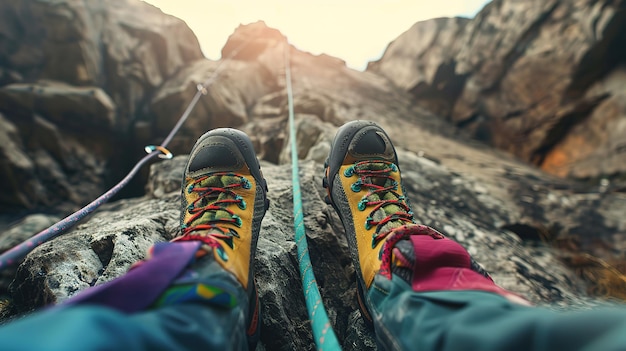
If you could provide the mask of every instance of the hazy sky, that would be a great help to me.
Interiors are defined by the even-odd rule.
[[[209,59],[220,59],[222,47],[237,26],[263,20],[270,27],[280,30],[298,49],[316,54],[325,53],[345,60],[350,68],[363,70],[368,62],[379,58],[388,44],[418,21],[438,17],[451,17],[456,16],[473,17],[489,0],[437,0],[433,1],[413,0],[146,0],[166,12],[182,19],[187,23],[197,36],[204,53]]]

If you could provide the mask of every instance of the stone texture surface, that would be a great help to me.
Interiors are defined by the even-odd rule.
[[[18,113],[39,115],[63,128],[88,130],[101,127],[104,131],[111,129],[115,123],[115,105],[109,96],[101,89],[97,87],[77,87],[59,82],[45,81],[33,84],[16,83],[0,88],[0,101],[4,104],[0,108],[4,110],[14,111]]]
[[[385,76],[413,95],[416,103],[444,116],[476,137],[536,165],[553,174],[584,179],[611,178],[622,185],[626,162],[622,129],[626,115],[620,102],[624,84],[623,65],[626,60],[626,2],[581,0],[571,1],[529,1],[493,0],[473,19],[460,27],[458,19],[438,19],[418,23],[391,44],[380,61],[370,65],[368,70]],[[424,40],[415,40],[416,36],[423,38],[444,38],[432,45],[424,45]],[[442,80],[432,79],[432,72],[442,73]]]
[[[61,218],[52,215],[40,214],[34,214],[23,217],[20,221],[11,224],[5,228],[0,229],[3,233],[0,237],[0,252],[4,252],[29,239],[32,235],[41,231],[58,222]],[[7,295],[10,283],[14,280],[17,268],[16,265],[8,268],[6,267],[0,271],[0,295]]]
[[[489,193],[481,181],[454,172],[445,166],[428,158],[400,149],[399,154],[405,186],[418,220],[435,227],[462,243],[491,273],[500,285],[526,296],[534,302],[557,308],[588,308],[599,303],[588,297],[584,282],[560,261],[552,248],[532,240],[527,242],[502,226],[517,217],[517,204]],[[15,310],[23,312],[65,299],[80,290],[109,280],[121,274],[137,259],[142,257],[150,243],[170,239],[177,233],[181,172],[187,157],[179,156],[170,161],[164,161],[152,167],[148,193],[145,197],[119,201],[107,205],[90,219],[70,232],[35,249],[20,266],[15,280],[10,289]],[[260,348],[285,350],[314,348],[301,289],[293,231],[291,168],[289,164],[279,165],[263,162],[262,167],[269,186],[270,208],[263,222],[258,247],[256,267],[264,318]],[[300,162],[300,170],[306,230],[312,262],[323,299],[336,332],[346,350],[376,349],[371,331],[362,323],[356,301],[355,273],[348,253],[342,225],[333,209],[324,202],[325,189],[321,186],[322,164],[312,160]],[[529,176],[528,181],[534,184],[535,180]]]
[[[617,67],[603,78],[594,83],[585,94],[585,99],[591,100],[599,96],[604,97],[586,117],[586,121],[574,126],[546,153],[541,166],[545,171],[562,176],[569,175],[578,178],[585,179],[596,178],[600,175],[623,175],[624,154],[626,150],[626,88],[626,63]],[[626,186],[623,180],[618,177],[614,177],[610,188],[623,190]],[[604,177],[608,180],[612,177]]]
[[[5,39],[0,47],[0,58],[7,71],[19,73],[25,80],[47,79],[63,81],[73,85],[89,85],[102,87],[109,93],[122,111],[122,116],[128,118],[138,112],[138,108],[148,93],[190,61],[203,58],[195,36],[184,22],[174,17],[165,15],[158,9],[144,2],[132,0],[116,0],[104,2],[84,2],[75,0],[53,1],[27,1],[7,0],[0,3],[0,12],[3,24],[0,31]]]
[[[65,212],[85,204],[105,190],[106,185],[124,173],[130,155],[136,157],[139,152],[129,153],[126,148],[143,149],[132,141],[134,125],[144,119],[147,109],[146,104],[161,85],[190,62],[203,58],[195,36],[182,20],[164,14],[157,8],[138,0],[117,0],[104,2],[17,0],[9,0],[0,2],[0,110],[5,128],[12,136],[0,133],[0,144],[10,143],[2,152],[12,156],[3,159],[2,174],[7,174],[9,179],[24,179],[7,187],[0,197],[0,210],[17,213],[23,210],[54,206]],[[68,188],[73,183],[79,190]]]
[[[261,64],[257,62],[248,62],[233,60],[217,62],[201,60],[195,62],[176,74],[158,89],[150,105],[152,124],[152,131],[149,135],[166,135],[174,125],[187,108],[193,96],[198,92],[198,84],[207,84],[206,94],[201,97],[181,131],[172,144],[171,151],[177,153],[185,153],[192,147],[196,139],[206,131],[214,128],[230,126],[238,126],[247,122],[250,117],[248,112],[254,105],[261,98],[277,89],[276,78]]]
[[[463,79],[456,74],[456,58],[461,48],[461,43],[459,39],[463,34],[470,19],[458,18],[439,18],[416,23],[409,29],[388,45],[383,55],[378,61],[370,62],[366,70],[388,77],[396,86],[412,93],[415,103],[441,116],[449,115],[453,106],[450,102],[460,95],[463,88]]]

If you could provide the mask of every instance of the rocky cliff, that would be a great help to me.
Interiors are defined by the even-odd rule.
[[[289,49],[294,91],[294,103],[306,227],[314,270],[334,328],[346,350],[373,349],[372,333],[362,323],[355,301],[355,278],[339,219],[323,200],[322,165],[337,126],[354,119],[371,119],[384,126],[398,147],[405,185],[417,219],[463,243],[500,285],[524,295],[536,303],[558,308],[585,308],[600,303],[598,296],[623,297],[624,278],[613,266],[623,261],[626,198],[605,184],[595,186],[556,177],[473,140],[428,109],[446,105],[441,93],[432,102],[416,99],[415,90],[402,88],[381,73],[352,71],[339,58],[312,55],[292,48],[281,33],[260,23],[238,27],[223,49],[223,60],[217,62],[201,58],[196,39],[183,23],[138,0],[119,0],[103,3],[31,0],[0,3],[0,33],[5,40],[0,41],[0,87],[2,182],[0,206],[10,220],[28,210],[32,214],[5,228],[0,237],[0,253],[100,193],[141,154],[144,145],[160,143],[186,107],[200,83],[215,77],[187,122],[170,145],[177,158],[155,164],[132,185],[135,196],[113,201],[68,233],[35,249],[15,271],[3,271],[0,277],[0,318],[66,299],[80,290],[120,276],[153,242],[171,239],[178,231],[179,191],[185,154],[198,136],[209,129],[221,126],[239,127],[251,135],[268,181],[271,206],[263,222],[256,265],[264,316],[260,349],[314,349],[300,286],[292,224],[291,173],[287,128],[287,102],[285,90],[285,51]],[[453,74],[436,66],[438,56],[447,56],[456,73],[456,52],[461,50],[453,35],[441,34],[422,43],[424,69],[406,68],[404,75],[422,75],[406,85]],[[432,30],[449,26],[460,33],[467,29],[468,20],[433,20]],[[75,63],[65,76],[46,65],[63,62],[97,62],[93,65]],[[35,19],[53,22],[42,24],[34,35],[25,25]],[[37,53],[41,60],[30,62],[19,53]],[[460,96],[464,86],[450,87],[450,94]],[[112,44],[113,33],[123,39]]]
[[[609,0],[604,1],[586,0],[567,1],[551,0],[512,1],[494,0],[473,19],[438,19],[418,23],[390,44],[381,60],[370,64],[367,70],[385,76],[414,97],[414,101],[468,131],[474,136],[558,176],[597,181],[602,178],[611,181],[612,188],[624,190],[626,169],[626,108],[625,99],[626,73],[626,2]]]
[[[151,121],[145,123],[147,102],[171,76],[194,61],[203,57],[195,36],[184,22],[140,1],[120,0],[101,2],[63,1],[26,1],[8,0],[0,2],[0,108],[2,171],[4,181],[0,183],[0,208],[4,213],[56,205],[68,210],[99,195],[112,179],[118,179],[129,162],[127,157],[136,140],[147,133],[142,129],[152,129]]]

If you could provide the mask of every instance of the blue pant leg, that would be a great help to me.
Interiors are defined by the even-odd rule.
[[[0,349],[9,351],[26,350],[32,351],[111,350],[226,350],[230,349],[243,350],[247,348],[244,316],[240,307],[230,309],[216,308],[205,305],[192,303],[190,304],[173,305],[132,315],[127,315],[106,307],[96,306],[74,306],[70,308],[48,310],[5,325],[0,327]]]
[[[245,291],[232,275],[219,271],[214,274],[214,278],[220,279],[222,287],[231,286],[227,290],[233,293],[237,303],[232,307],[213,305],[209,302],[186,302],[171,304],[132,314],[123,313],[109,307],[91,304],[79,304],[48,309],[16,321],[0,326],[0,350],[59,351],[122,350],[126,351],[193,350],[248,350],[246,331],[246,319],[248,307],[248,298]]]
[[[367,295],[367,302],[372,313],[377,340],[382,349],[395,350],[505,350],[509,351],[522,350],[626,350],[626,306],[578,312],[557,312],[543,308],[523,306],[511,302],[497,294],[479,291],[459,291],[415,292],[402,280],[394,276],[392,280],[377,276]]]

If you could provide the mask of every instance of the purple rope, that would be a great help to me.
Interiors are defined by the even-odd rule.
[[[140,160],[128,174],[119,183],[102,195],[81,209],[32,237],[28,240],[9,250],[0,255],[0,270],[16,264],[22,260],[28,253],[38,246],[73,227],[76,223],[108,201],[124,187],[134,176],[145,163],[159,154],[159,151],[153,151]],[[214,82],[224,68],[224,63],[232,58],[246,45],[251,41],[252,37],[244,41],[223,60],[221,60],[215,70],[202,84],[198,84],[196,93],[181,117],[160,146],[165,148],[188,118],[202,96],[207,93],[206,88]]]
[[[31,251],[38,246],[64,232],[73,226],[79,221],[92,212],[100,206],[105,203],[127,184],[145,163],[159,154],[157,150],[142,158],[126,176],[126,177],[105,193],[81,209],[46,229],[40,232],[26,241],[0,255],[0,270],[11,266],[19,262]]]

